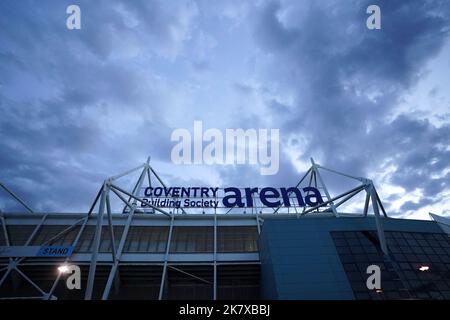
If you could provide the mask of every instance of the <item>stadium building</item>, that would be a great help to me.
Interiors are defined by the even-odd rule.
[[[319,190],[322,199],[316,203],[306,202],[290,188],[289,201],[276,203],[273,189],[265,192],[266,199],[257,192],[250,192],[250,205],[230,207],[214,206],[192,208],[179,206],[169,207],[177,201],[168,201],[169,206],[153,206],[155,195],[147,192],[150,188],[168,189],[148,161],[139,167],[105,180],[87,213],[37,213],[19,197],[4,185],[0,186],[28,210],[22,213],[0,213],[0,299],[347,299],[450,299],[450,239],[448,234],[449,224],[447,220],[433,215],[434,221],[398,219],[388,217],[372,181],[334,171],[314,163],[295,187],[307,198],[312,190]],[[353,181],[355,186],[335,196],[331,196],[323,178],[325,173]],[[368,266],[379,266],[381,287],[368,289]],[[73,274],[65,271],[72,266],[79,266],[80,289],[67,287],[68,278]],[[130,191],[118,184],[132,174],[140,174]],[[355,213],[357,206],[348,204],[356,198],[360,199],[361,212]],[[178,201],[183,195],[170,193],[164,197]],[[216,202],[225,203],[219,191],[213,195]],[[206,194],[200,194],[188,200],[201,200]],[[122,205],[119,211],[113,209],[119,201]]]

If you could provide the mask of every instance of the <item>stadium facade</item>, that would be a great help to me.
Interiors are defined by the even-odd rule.
[[[448,222],[442,217],[435,217],[434,221],[396,219],[388,217],[371,180],[352,176],[322,167],[312,161],[312,165],[296,186],[313,187],[323,195],[321,202],[305,204],[297,195],[297,202],[270,206],[252,193],[252,206],[228,208],[218,206],[205,208],[161,207],[153,206],[143,193],[145,189],[157,185],[163,188],[167,187],[148,162],[123,174],[105,180],[88,212],[83,214],[63,213],[38,213],[4,185],[0,185],[30,212],[20,213],[1,213],[0,248],[0,299],[350,299],[450,299],[450,243]],[[332,198],[321,174],[323,171],[355,181],[358,185]],[[60,271],[60,266],[76,265],[80,268],[81,282],[80,289],[69,289],[66,284],[67,275]],[[381,288],[369,290],[367,267],[377,265],[381,271]],[[362,212],[349,214],[340,211],[347,202],[363,194]],[[118,181],[135,172],[140,174],[131,191],[118,186]],[[123,208],[117,213],[111,208],[112,197],[122,202]]]

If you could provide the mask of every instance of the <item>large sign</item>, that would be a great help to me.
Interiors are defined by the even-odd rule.
[[[73,251],[73,246],[0,246],[0,257],[67,257],[72,255]]]
[[[318,189],[311,187],[299,188],[295,187],[283,188],[263,187],[265,188],[253,188],[249,187],[245,188],[230,187],[221,189],[212,187],[148,187],[143,188],[141,196],[143,200],[141,204],[141,208],[149,208],[152,206],[160,208],[220,208],[248,208],[262,206],[271,208],[296,206],[297,207],[313,207],[323,203],[323,199]]]

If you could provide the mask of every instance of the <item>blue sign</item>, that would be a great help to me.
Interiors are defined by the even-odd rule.
[[[162,207],[185,207],[216,208],[220,207],[229,208],[237,207],[242,208],[247,208],[254,207],[255,197],[261,205],[265,207],[274,208],[282,206],[287,207],[293,206],[303,207],[307,206],[314,207],[324,203],[322,196],[317,188],[311,187],[297,188],[299,187],[279,188],[268,187],[260,188],[242,188],[230,187],[222,189],[207,187],[146,187],[144,190],[144,197],[142,200],[141,207],[147,207],[151,206]]]
[[[36,255],[36,256],[41,257],[64,257],[71,256],[73,251],[73,246],[41,246],[40,249]]]

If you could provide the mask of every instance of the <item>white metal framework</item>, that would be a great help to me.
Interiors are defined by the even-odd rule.
[[[112,288],[120,285],[119,265],[122,261],[125,243],[129,232],[137,213],[143,213],[137,204],[144,202],[139,195],[139,191],[146,182],[150,187],[155,180],[164,187],[166,186],[150,164],[150,157],[146,162],[135,168],[118,175],[106,179],[103,183],[87,213],[80,217],[65,229],[46,241],[41,245],[50,245],[67,233],[79,227],[77,234],[71,246],[76,247],[84,230],[88,224],[95,223],[95,232],[92,251],[89,257],[89,268],[84,299],[92,299],[97,266],[99,262],[99,248],[102,235],[102,227],[106,224],[111,242],[110,267],[101,299],[108,299]],[[372,181],[368,179],[353,176],[320,166],[311,159],[311,166],[298,182],[297,187],[309,180],[308,185],[323,190],[325,197],[324,202],[313,207],[303,207],[301,212],[297,209],[294,215],[298,218],[311,213],[327,213],[339,217],[339,207],[361,192],[365,192],[365,201],[362,215],[367,216],[371,202],[375,218],[378,235],[383,253],[388,254],[381,218],[387,215]],[[217,268],[220,261],[217,248],[217,230],[219,223],[223,223],[224,214],[205,215],[214,231],[212,259],[208,258],[208,262],[213,268],[213,280],[209,281],[188,272],[182,270],[169,260],[174,225],[181,223],[189,215],[183,208],[169,211],[146,202],[146,206],[151,208],[153,213],[161,219],[165,219],[165,223],[169,228],[165,252],[162,261],[157,262],[162,268],[158,298],[163,299],[166,286],[168,268],[212,284],[213,288],[212,299],[217,299]],[[56,299],[54,292],[60,278],[60,272],[56,277],[51,288],[47,291],[41,288],[21,270],[21,265],[25,260],[32,259],[25,257],[10,258],[6,267],[0,267],[0,272],[4,272],[0,279],[0,288],[13,270],[34,287],[40,295],[26,298],[43,299]],[[336,175],[357,181],[359,185],[332,198],[320,172],[326,171]],[[136,172],[140,172],[139,177],[130,192],[118,186],[117,180]],[[50,213],[39,214],[40,219],[24,245],[29,246],[49,217]],[[251,215],[246,215],[244,221],[250,221],[257,228],[259,233],[266,214],[256,211]],[[123,229],[118,246],[116,248],[113,221],[119,217],[122,221]],[[1,187],[12,197],[25,207],[31,215],[36,214],[34,210],[4,185],[0,183]],[[7,246],[11,245],[8,235],[8,226],[4,214],[0,212],[0,218],[2,229]],[[124,206],[119,214],[112,212],[111,201],[112,195],[120,200]],[[284,207],[273,208],[272,214],[287,214]],[[73,257],[66,257],[63,263],[69,263]]]

